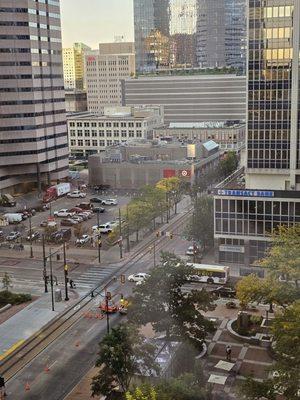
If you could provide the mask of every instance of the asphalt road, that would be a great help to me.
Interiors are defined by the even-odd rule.
[[[98,348],[98,344],[103,336],[106,332],[106,320],[92,319],[81,318],[77,323],[68,330],[57,340],[50,345],[30,363],[24,368],[12,379],[8,382],[7,386],[8,398],[17,399],[44,400],[62,400],[75,386],[82,377],[94,364]],[[174,238],[166,241],[163,247],[163,251],[176,251],[177,254],[183,254],[186,249],[188,243],[180,238],[179,231],[174,230]],[[127,273],[142,272],[148,271],[153,265],[154,261],[153,253],[147,252],[143,259],[133,265]],[[123,286],[118,282],[113,284],[110,290],[117,300],[120,298],[120,293],[127,295],[131,293],[134,284],[127,282]],[[99,297],[94,299],[92,312],[96,313],[101,300]],[[111,319],[111,323],[118,323],[125,317],[115,314]],[[25,386],[28,382],[30,390],[26,391]],[[44,371],[47,366],[50,370],[48,372]],[[157,263],[159,258],[157,254],[156,261]]]

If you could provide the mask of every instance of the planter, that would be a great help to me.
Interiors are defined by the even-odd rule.
[[[203,343],[203,347],[202,350],[199,355],[194,358],[197,360],[204,358],[207,353],[207,347],[206,343]]]

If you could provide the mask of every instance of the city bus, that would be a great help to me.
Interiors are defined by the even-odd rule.
[[[230,268],[226,266],[213,265],[201,264],[191,263],[186,264],[192,267],[193,271],[192,275],[187,279],[191,282],[200,282],[212,284],[226,284],[229,278],[229,274]]]

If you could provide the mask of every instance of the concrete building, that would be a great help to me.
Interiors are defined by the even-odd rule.
[[[163,109],[157,106],[149,107],[108,107],[104,109],[104,115],[100,115],[89,113],[80,113],[68,116],[69,147],[72,154],[86,156],[104,151],[106,147],[138,139],[145,139],[149,136],[153,136],[153,129],[163,125]]]
[[[153,139],[158,139],[166,141],[180,141],[184,143],[193,142],[204,142],[208,140],[214,140],[219,146],[221,150],[229,150],[240,151],[245,145],[245,123],[240,123],[232,124],[220,121],[206,121],[208,122],[190,123],[170,123],[169,125],[154,129],[153,134]]]
[[[156,141],[133,142],[112,148],[108,148],[106,152],[96,155],[89,156],[89,177],[91,185],[97,185],[104,184],[116,189],[137,189],[148,184],[153,185],[163,178],[167,178],[177,176],[186,182],[192,184],[198,175],[200,175],[209,168],[214,168],[218,165],[220,157],[219,147],[215,142],[211,141],[201,144],[182,145],[181,143],[176,143],[166,144]]]
[[[122,83],[122,97],[123,105],[128,106],[142,104],[160,104],[164,106],[165,120],[167,124],[174,122],[185,123],[190,123],[210,121],[242,121],[246,119],[246,81],[245,77],[232,75],[221,75],[217,74],[207,75],[193,75],[156,76],[150,77],[141,76],[136,79],[125,79]]]
[[[73,47],[69,48],[63,48],[63,59],[64,81],[64,86],[66,90],[76,90],[74,89],[82,90],[85,88],[84,71],[84,52],[92,49],[86,45],[82,43],[74,43]]]
[[[263,257],[270,242],[270,233],[281,225],[290,226],[300,222],[300,170],[299,101],[299,48],[300,26],[300,2],[296,0],[249,0],[249,9],[248,70],[247,75],[248,99],[246,144],[247,148],[247,158],[244,177],[238,175],[218,186],[215,190],[215,233],[216,257],[219,262],[232,262],[255,266],[257,259]]]
[[[85,72],[87,95],[88,111],[95,113],[103,113],[104,107],[109,106],[118,106],[122,105],[121,79],[125,79],[135,74],[135,60],[134,43],[122,42],[119,43],[104,43],[99,45],[99,51],[91,51],[86,53],[85,58]]]
[[[63,78],[60,13],[59,1],[37,2],[22,0],[15,2],[5,0],[1,2],[0,15],[0,51],[1,55],[0,68],[0,150],[0,190],[13,193],[23,191],[35,186],[41,187],[41,183],[54,181],[65,178],[68,174],[68,146],[65,109],[65,100]]]
[[[68,113],[72,113],[83,112],[87,111],[87,95],[85,91],[79,90],[67,90],[69,91],[65,91],[66,111]]]
[[[244,71],[246,66],[246,0],[198,0],[197,38],[197,57],[198,63],[201,68],[230,67]]]

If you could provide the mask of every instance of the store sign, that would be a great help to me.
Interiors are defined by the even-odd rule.
[[[94,56],[88,56],[87,58],[87,62],[92,62],[96,61],[96,57]]]
[[[179,177],[185,177],[183,178],[190,177],[191,177],[191,170],[179,170],[178,173]]]
[[[250,190],[232,190],[222,189],[218,189],[216,192],[217,195],[224,196],[229,196],[248,197],[265,197],[270,198],[274,197],[274,191],[266,191],[254,190],[256,191]]]
[[[219,251],[226,252],[240,253],[244,253],[245,251],[245,247],[243,246],[224,245],[220,245],[219,247]]]

